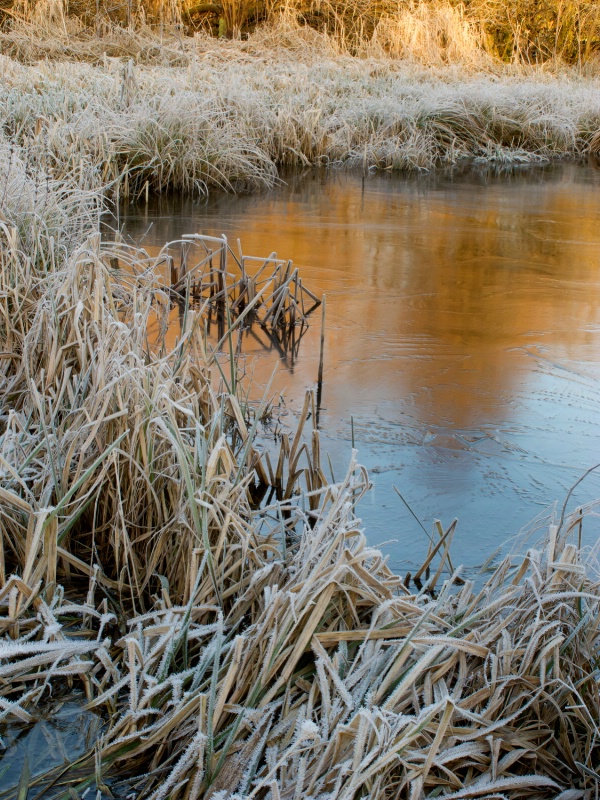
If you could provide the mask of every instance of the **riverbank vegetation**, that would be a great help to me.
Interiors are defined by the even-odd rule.
[[[205,192],[212,186],[246,190],[273,186],[281,166],[349,165],[367,169],[425,169],[466,159],[522,163],[559,157],[579,157],[600,151],[600,104],[596,83],[596,22],[584,37],[581,21],[568,29],[580,31],[579,57],[565,59],[558,51],[537,66],[520,52],[506,62],[489,46],[483,28],[470,21],[466,10],[449,5],[419,5],[318,2],[290,3],[216,3],[231,39],[215,37],[209,24],[197,30],[183,23],[183,6],[129,4],[125,21],[99,4],[93,17],[88,6],[50,2],[5,6],[5,20],[0,32],[0,123],[9,140],[24,148],[23,154],[58,179],[79,168],[93,184],[123,198],[150,191]],[[593,9],[567,4],[560,14],[588,20]]]
[[[479,588],[448,573],[447,544],[454,528],[435,530],[429,582],[418,588],[392,573],[380,552],[368,545],[355,511],[369,478],[352,457],[345,476],[325,475],[313,393],[309,392],[296,429],[279,438],[268,458],[257,435],[270,412],[269,396],[251,403],[236,368],[236,326],[251,319],[253,297],[234,315],[226,304],[219,347],[206,336],[208,306],[182,305],[182,334],[173,351],[147,339],[149,324],[159,331],[174,297],[162,277],[165,258],[99,236],[99,218],[108,201],[159,191],[205,192],[214,186],[249,190],[274,185],[280,165],[353,164],[364,168],[427,168],[464,157],[511,162],[589,153],[600,147],[600,99],[586,71],[503,66],[484,46],[450,57],[461,41],[441,38],[426,58],[403,51],[390,58],[389,46],[358,53],[358,22],[347,5],[328,3],[323,32],[317,3],[287,13],[245,39],[219,41],[206,32],[189,37],[172,23],[185,9],[126,6],[130,27],[118,27],[103,5],[94,17],[85,5],[5,5],[6,27],[0,36],[0,625],[0,713],[3,723],[27,726],[53,700],[79,692],[104,721],[103,733],[92,752],[44,777],[23,771],[20,794],[79,797],[88,789],[155,800],[474,797],[592,799],[598,791],[600,581],[595,554],[581,549],[580,529],[594,514],[594,506],[559,516],[541,541],[499,564]],[[188,11],[190,22],[215,12],[232,35],[252,22],[250,4]],[[364,23],[363,37],[374,49],[381,34]],[[15,787],[0,784],[0,797],[15,797]],[[233,8],[249,12],[233,21]]]
[[[273,48],[271,30],[247,41],[221,42],[203,35],[182,43],[172,36],[161,45],[158,39],[127,30],[89,43],[66,37],[37,37],[11,32],[2,43],[6,55],[0,58],[0,123],[9,141],[22,148],[21,155],[59,180],[79,170],[90,188],[102,186],[121,197],[135,197],[147,191],[180,190],[205,193],[212,185],[245,190],[272,186],[282,166],[349,165],[365,169],[425,169],[466,159],[524,163],[559,157],[584,156],[600,149],[600,100],[595,79],[572,71],[543,71],[520,68],[474,69],[464,64],[424,66],[407,60],[340,57],[318,33],[289,29],[287,45]],[[75,60],[82,54],[93,55],[94,64]],[[132,54],[123,61],[109,52]],[[55,62],[66,53],[72,60]]]

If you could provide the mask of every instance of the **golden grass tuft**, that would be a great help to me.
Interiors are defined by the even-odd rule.
[[[161,39],[166,29],[177,30],[177,38],[202,30],[216,37],[238,39],[247,36],[266,26],[316,30],[340,51],[352,54],[364,54],[383,46],[389,54],[404,57],[407,51],[419,61],[432,56],[478,62],[485,56],[505,61],[532,64],[564,62],[580,66],[596,58],[600,48],[600,16],[597,5],[587,0],[548,0],[543,3],[527,0],[422,0],[219,0],[210,3],[199,0],[130,0],[117,4],[102,0],[4,0],[0,5],[0,21],[13,32],[24,31],[65,39],[75,34],[87,39],[103,37],[109,47],[117,31],[128,32],[122,38],[133,40],[135,31],[160,30]]]

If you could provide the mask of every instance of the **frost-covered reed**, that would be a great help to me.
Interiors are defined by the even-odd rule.
[[[287,47],[273,48],[266,33],[245,42],[218,43],[206,36],[183,41],[172,67],[173,43],[163,49],[167,63],[146,65],[107,56],[95,64],[45,61],[30,65],[0,56],[0,123],[10,141],[22,147],[22,156],[41,166],[58,181],[81,172],[93,187],[106,186],[121,197],[142,196],[148,191],[171,190],[202,193],[214,186],[243,189],[272,186],[282,165],[356,165],[364,169],[426,169],[467,159],[486,161],[519,162],[584,155],[599,148],[600,100],[596,80],[574,73],[499,68],[475,70],[465,67],[423,67],[405,60],[338,56],[316,32],[291,30]]]
[[[30,161],[27,142],[0,147],[0,712],[3,719],[27,724],[49,698],[83,689],[90,707],[102,711],[108,725],[94,752],[44,778],[71,798],[126,776],[134,796],[156,800],[420,798],[595,798],[598,788],[600,701],[598,686],[600,579],[594,554],[578,549],[579,528],[593,507],[556,521],[542,542],[520,557],[503,560],[480,589],[448,579],[437,594],[410,591],[363,535],[354,509],[369,480],[353,459],[340,482],[328,481],[320,466],[319,431],[310,429],[314,397],[308,393],[297,432],[282,438],[277,464],[260,452],[255,431],[266,406],[250,407],[223,377],[228,373],[203,335],[202,311],[187,309],[179,342],[172,352],[147,345],[147,323],[169,305],[155,260],[122,245],[102,245],[96,229],[101,195],[89,189],[96,179],[93,166],[75,159],[61,183]],[[273,487],[273,498],[256,507],[257,483]],[[14,797],[15,786],[0,788],[0,797]]]

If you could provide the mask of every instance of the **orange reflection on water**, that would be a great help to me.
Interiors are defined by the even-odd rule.
[[[397,430],[408,431],[408,441],[425,447],[429,441],[462,447],[501,428],[536,462],[530,466],[551,502],[569,481],[545,470],[544,464],[583,470],[596,460],[600,439],[594,394],[600,371],[600,173],[588,165],[563,165],[502,175],[472,171],[467,174],[400,178],[333,173],[290,178],[287,186],[269,194],[247,197],[215,196],[206,203],[175,201],[124,210],[124,230],[136,239],[152,224],[143,243],[153,248],[190,231],[241,238],[244,253],[267,256],[272,250],[300,267],[303,281],[317,295],[327,294],[324,406],[324,425],[333,438],[346,428],[351,415],[364,420],[368,462],[377,463],[378,449],[394,442]],[[296,359],[282,358],[276,385],[295,399],[316,381],[321,317],[317,311]],[[266,384],[278,353],[245,333],[244,348],[249,360],[256,356],[256,378]],[[486,495],[490,460],[479,470],[477,457],[470,463],[470,490]],[[404,469],[424,457],[414,450],[401,450]],[[447,480],[436,461],[437,473],[420,477],[430,486]],[[170,340],[177,335],[176,311]]]

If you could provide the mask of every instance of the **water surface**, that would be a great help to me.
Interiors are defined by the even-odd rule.
[[[404,570],[423,559],[427,539],[391,486],[395,484],[427,529],[435,517],[447,524],[457,515],[460,524],[453,545],[454,560],[473,568],[529,521],[563,501],[571,484],[600,457],[600,172],[591,165],[563,164],[505,172],[475,169],[410,177],[333,172],[292,176],[277,191],[255,196],[212,195],[206,202],[163,198],[152,205],[124,207],[120,221],[122,231],[151,250],[186,233],[196,232],[240,238],[246,255],[267,255],[273,251],[299,266],[305,285],[328,298],[322,426],[335,471],[340,474],[348,462],[351,446],[351,416],[360,459],[369,469],[375,487],[359,509],[371,542],[396,541],[385,548],[394,567]],[[247,335],[243,346],[259,382],[266,382],[276,360],[280,362],[276,383],[293,410],[301,404],[305,387],[316,384],[320,329],[317,313],[296,358],[282,357],[266,341]],[[571,506],[600,496],[600,479],[593,475],[575,492]],[[591,543],[596,531],[588,524],[587,539]]]
[[[42,795],[46,798],[64,795],[65,791],[47,786],[48,780],[37,785],[34,780],[48,772],[50,779],[57,777],[62,766],[66,775],[70,765],[91,748],[102,732],[102,720],[95,714],[85,709],[83,699],[75,697],[48,707],[45,712],[39,712],[38,718],[30,724],[0,722],[0,792],[3,797],[16,797],[18,785],[23,772],[28,773],[31,778],[25,783],[32,786],[26,794],[29,800]],[[89,791],[87,796],[96,797],[96,791]],[[14,787],[14,796],[10,791],[10,787]]]

